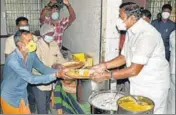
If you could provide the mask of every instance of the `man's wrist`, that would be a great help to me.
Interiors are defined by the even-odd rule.
[[[70,3],[66,5],[67,8],[71,7],[71,4]]]
[[[107,79],[111,79],[111,72],[107,72],[105,75],[105,76]]]
[[[105,61],[104,64],[105,69],[109,69],[107,67],[107,63]]]
[[[114,79],[113,75],[113,71],[110,71],[110,79],[113,80]]]
[[[60,72],[56,72],[55,75],[56,77],[61,78],[61,73]]]

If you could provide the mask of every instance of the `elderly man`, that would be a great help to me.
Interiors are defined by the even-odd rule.
[[[61,64],[65,62],[68,62],[63,58],[56,41],[55,43],[53,35],[54,33],[54,27],[48,24],[45,24],[41,27],[40,32],[41,36],[37,43],[37,48],[36,53],[39,58],[43,63],[49,67],[52,67],[52,65],[60,63]],[[52,82],[51,84],[43,85],[39,85],[35,87],[33,87],[33,92],[35,97],[37,110],[38,114],[48,114],[48,112],[50,109],[50,104],[51,90],[53,89],[52,85],[53,87]],[[34,70],[33,69],[33,73],[39,75],[41,75],[38,71]]]
[[[56,0],[50,0],[50,2],[42,11],[40,16],[40,20],[41,24],[47,23],[54,26],[55,28],[54,39],[55,40],[57,41],[60,48],[62,47],[62,39],[63,39],[62,37],[64,32],[72,23],[76,18],[76,16],[74,10],[68,0],[63,0],[63,2],[66,6],[69,12],[69,15],[71,16],[64,18],[60,18],[60,13],[59,13],[61,8],[58,5],[57,7],[57,3]]]
[[[164,4],[162,8],[161,19],[157,19],[153,21],[152,22],[151,24],[159,31],[161,35],[164,42],[165,50],[166,54],[165,55],[167,60],[169,61],[170,59],[170,52],[169,50],[170,46],[169,41],[169,37],[172,31],[175,30],[175,26],[176,26],[174,22],[169,19],[169,18],[171,14],[172,8],[170,4]]]
[[[130,82],[130,93],[133,95],[139,95],[147,97],[153,100],[155,104],[154,113],[157,114],[162,113],[166,113],[167,109],[167,100],[168,92],[170,84],[169,71],[169,63],[165,58],[165,54],[164,45],[159,32],[152,26],[141,18],[141,14],[140,7],[134,3],[123,3],[120,7],[120,19],[123,26],[127,28],[126,39],[122,51],[121,55],[107,62],[102,63],[97,65],[91,69],[92,78],[94,81],[101,82],[105,80],[110,78],[119,79],[129,78]],[[104,70],[113,68],[117,67],[126,64],[128,68],[126,68],[108,73],[104,72]]]
[[[29,31],[23,30],[19,30],[14,36],[14,41],[16,46],[17,46],[16,50],[11,53],[8,57],[5,63],[3,75],[3,80],[1,86],[1,102],[2,110],[4,114],[30,114],[30,111],[28,105],[27,92],[26,88],[27,88],[28,83],[35,84],[44,84],[49,83],[53,81],[58,77],[59,78],[66,78],[65,74],[68,70],[69,69],[58,70],[52,69],[44,65],[38,58],[35,52],[36,48],[36,45],[32,39],[32,35]],[[36,69],[42,73],[42,75],[38,76],[32,74],[32,68]]]

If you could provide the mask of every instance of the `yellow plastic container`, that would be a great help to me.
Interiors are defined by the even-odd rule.
[[[94,66],[93,65],[93,58],[90,56],[84,53],[77,53],[72,55],[72,59],[75,61],[78,61],[85,62],[85,66],[90,67]]]

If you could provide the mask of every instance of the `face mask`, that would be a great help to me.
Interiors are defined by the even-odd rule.
[[[55,20],[59,19],[59,13],[56,11],[52,13],[51,17],[54,21]]]
[[[170,15],[170,13],[168,12],[162,12],[162,18],[164,19],[168,19]]]
[[[37,45],[32,39],[26,46],[26,47],[28,51],[28,52],[32,52],[36,51],[37,47]]]
[[[122,19],[120,17],[117,21],[117,24],[118,30],[127,30],[126,25]]]
[[[44,38],[44,40],[48,43],[52,42],[54,39],[54,37],[52,36],[47,36],[47,34]]]
[[[24,30],[29,31],[29,26],[21,26],[20,25],[19,30]]]

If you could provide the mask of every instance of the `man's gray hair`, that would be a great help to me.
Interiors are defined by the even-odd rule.
[[[18,45],[16,44],[20,41],[22,33],[30,33],[30,31],[24,30],[19,30],[15,33],[14,37],[14,41],[16,46]]]
[[[142,17],[142,13],[140,12],[142,12],[142,8],[138,5],[136,3],[130,2],[125,2],[127,3],[123,3],[120,5],[120,9],[123,8],[124,8],[125,12],[126,13],[128,17],[132,16],[132,15],[136,17],[137,21],[138,20]]]

